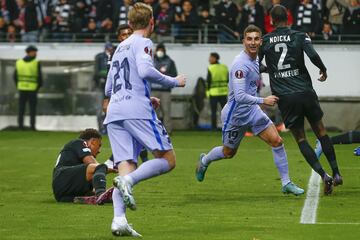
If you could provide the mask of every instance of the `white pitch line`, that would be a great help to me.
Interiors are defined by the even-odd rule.
[[[319,199],[320,186],[320,182],[321,178],[320,177],[316,172],[312,170],[311,175],[309,181],[307,193],[303,208],[302,210],[300,222],[302,224],[315,224],[316,222],[316,218]]]
[[[360,223],[358,222],[319,222],[315,224],[326,225],[360,225]]]

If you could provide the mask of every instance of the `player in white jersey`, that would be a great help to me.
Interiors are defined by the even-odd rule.
[[[175,153],[166,130],[158,119],[153,108],[153,103],[158,104],[157,100],[152,103],[150,96],[150,82],[155,82],[170,87],[184,87],[186,80],[182,74],[175,78],[164,75],[154,68],[152,52],[153,44],[148,38],[154,30],[154,20],[151,6],[141,3],[136,3],[128,13],[129,23],[134,32],[131,36],[119,44],[113,56],[104,93],[111,98],[107,111],[107,115],[104,122],[107,126],[108,134],[115,161],[118,165],[119,176],[115,177],[113,182],[115,187],[113,195],[114,216],[111,227],[112,233],[117,236],[141,236],[127,222],[125,215],[126,206],[135,211],[136,206],[132,191],[132,187],[139,182],[168,172],[175,167]],[[152,152],[155,158],[143,163],[137,168],[137,157],[142,146]]]
[[[223,124],[222,133],[223,146],[214,147],[208,154],[201,153],[198,164],[196,168],[196,177],[199,182],[203,181],[207,168],[211,162],[219,160],[233,157],[236,153],[242,139],[248,127],[251,127],[254,134],[259,136],[263,140],[272,147],[274,161],[281,177],[282,187],[281,189],[283,193],[291,193],[295,195],[300,195],[304,193],[304,190],[295,185],[290,179],[289,175],[287,158],[282,139],[279,135],[273,123],[261,109],[259,104],[263,104],[271,106],[275,105],[278,99],[275,95],[271,95],[265,98],[256,97],[256,93],[257,87],[256,83],[260,78],[258,54],[259,48],[261,44],[261,30],[257,27],[253,25],[249,25],[244,31],[244,36],[243,43],[245,50],[235,57],[231,67],[228,86],[229,88],[228,100],[221,114]]]

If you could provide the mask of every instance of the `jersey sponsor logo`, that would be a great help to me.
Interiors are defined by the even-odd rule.
[[[275,72],[274,75],[275,78],[281,78],[294,77],[300,75],[300,73],[299,69],[295,69],[293,70],[283,71]]]
[[[90,148],[83,148],[82,151],[85,152],[91,152]]]
[[[243,77],[243,72],[241,70],[237,70],[235,73],[235,77],[239,79],[242,79]]]

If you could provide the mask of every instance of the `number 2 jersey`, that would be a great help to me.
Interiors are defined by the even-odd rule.
[[[178,82],[174,77],[164,75],[154,68],[153,63],[153,44],[151,40],[146,38],[134,32],[131,36],[119,44],[114,53],[108,74],[105,89],[105,96],[110,97],[110,101],[104,123],[105,124],[116,121],[128,119],[155,119],[156,115],[153,109],[150,99],[151,90],[150,83],[157,83],[170,88],[176,87]]]
[[[309,36],[305,33],[289,29],[288,27],[279,27],[272,32],[263,36],[263,43],[259,53],[260,63],[265,55],[265,60],[270,79],[270,86],[273,94],[277,96],[285,95],[310,91],[314,91],[313,88],[311,78],[305,65],[304,58],[304,51],[315,66],[316,65],[322,72],[327,70],[318,54],[314,49]]]

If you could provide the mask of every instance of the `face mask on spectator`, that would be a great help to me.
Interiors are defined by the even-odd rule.
[[[164,53],[163,51],[158,51],[157,50],[156,55],[158,58],[163,58],[165,54]]]

